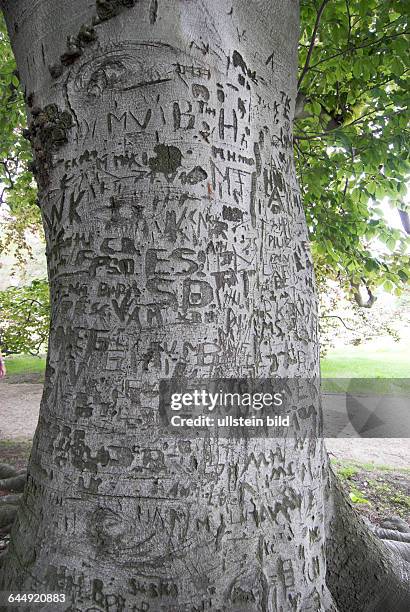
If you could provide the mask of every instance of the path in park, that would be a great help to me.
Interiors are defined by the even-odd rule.
[[[32,438],[37,423],[39,407],[42,391],[42,384],[29,382],[10,383],[7,379],[0,382],[0,439],[13,439]],[[410,468],[410,440],[406,438],[368,438],[340,437],[338,438],[327,438],[326,445],[332,457],[344,459],[350,459],[365,463],[373,463],[377,465],[388,465],[393,467]],[[342,435],[353,435],[347,432]]]
[[[0,439],[31,438],[37,425],[40,401],[42,395],[43,385],[28,383],[10,384],[5,381],[0,381]]]

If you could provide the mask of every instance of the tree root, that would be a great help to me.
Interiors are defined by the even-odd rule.
[[[408,524],[400,519],[394,518],[387,521],[383,521],[382,527],[377,527],[372,529],[373,533],[383,540],[387,547],[395,553],[400,555],[406,562],[410,563],[410,528]]]
[[[5,504],[9,504],[14,505],[18,504],[22,498],[22,494],[8,494],[10,495],[1,496],[0,499],[0,507]]]
[[[0,463],[0,489],[3,490],[12,492],[12,494],[5,495],[0,497],[0,528],[3,535],[10,533],[15,518],[18,510],[18,505],[22,497],[22,492],[24,488],[26,480],[26,470],[18,471],[13,467],[3,463]]]
[[[372,529],[374,534],[381,539],[386,540],[394,540],[399,542],[410,543],[410,533],[404,533],[396,530],[380,528],[381,527],[376,527]]]
[[[386,529],[394,530],[403,533],[410,533],[410,527],[408,523],[399,517],[392,517],[388,519],[384,519],[380,524],[380,527]]]
[[[20,493],[23,491],[26,481],[27,476],[25,471],[22,473],[8,478],[4,478],[0,480],[0,489],[16,493]]]
[[[400,542],[393,540],[384,540],[384,542],[388,548],[396,554],[400,555],[405,562],[410,563],[410,543],[406,543]],[[409,605],[410,608],[410,602]]]
[[[18,507],[17,505],[3,504],[0,507],[0,528],[6,528],[9,524],[13,523],[15,517],[17,513]]]
[[[327,583],[340,612],[407,612],[410,608],[410,566],[405,559],[408,553],[398,543],[379,539],[364,523],[353,508],[341,489],[340,484],[329,466],[327,465],[329,477],[326,502],[327,536],[326,546],[327,566]]]
[[[17,476],[18,473],[16,469],[9,465],[4,463],[0,463],[0,479],[6,479],[15,476]]]

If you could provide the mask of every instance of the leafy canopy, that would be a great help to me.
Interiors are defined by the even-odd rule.
[[[299,91],[295,124],[295,153],[319,283],[326,278],[337,279],[340,284],[357,297],[360,286],[368,287],[370,292],[376,285],[383,284],[385,289],[398,291],[407,282],[409,274],[408,238],[405,232],[389,226],[378,201],[387,196],[392,207],[401,208],[404,221],[407,215],[404,200],[409,172],[408,94],[409,72],[407,65],[410,3],[406,0],[301,0],[301,22]],[[6,199],[13,218],[2,233],[1,250],[13,240],[23,247],[25,229],[40,226],[40,216],[36,201],[36,189],[29,169],[30,153],[28,144],[23,135],[25,120],[23,96],[19,88],[15,64],[4,25],[0,22],[0,206]],[[379,247],[374,249],[375,239]]]
[[[41,223],[40,211],[36,203],[37,192],[34,179],[28,168],[32,157],[29,143],[23,136],[23,130],[26,126],[25,105],[19,82],[15,61],[11,48],[3,19],[0,14],[0,207],[2,213],[6,201],[12,216],[6,223],[0,221],[0,252],[13,243],[17,247],[16,251],[22,263],[24,262],[24,251],[30,252],[30,248],[25,238],[26,229],[40,231]]]
[[[386,290],[399,289],[409,280],[408,236],[405,231],[390,227],[378,202],[387,195],[391,208],[402,210],[401,218],[408,222],[404,200],[409,178],[409,133],[408,129],[409,77],[408,59],[410,3],[406,0],[319,0],[315,2],[302,0],[301,13],[300,63],[298,109],[295,125],[295,154],[319,281],[325,277],[336,279],[357,297],[359,286],[366,286],[371,290],[382,283]]]

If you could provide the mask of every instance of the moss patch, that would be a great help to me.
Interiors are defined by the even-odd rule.
[[[152,171],[158,173],[162,173],[165,175],[173,174],[181,166],[182,154],[178,147],[159,144],[154,147],[154,152],[156,156],[149,159],[148,164]]]

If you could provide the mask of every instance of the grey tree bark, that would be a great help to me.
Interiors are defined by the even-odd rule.
[[[177,439],[158,435],[158,379],[181,376],[230,377],[310,376],[319,374],[316,303],[305,221],[293,164],[291,124],[296,94],[298,24],[298,1],[190,0],[12,0],[2,1],[27,101],[30,137],[45,229],[52,302],[52,319],[44,395],[29,468],[28,480],[3,572],[3,588],[67,593],[67,610],[146,611],[335,611],[326,582],[326,540],[334,557],[342,533],[326,536],[327,459],[320,434],[320,407],[315,405],[311,436],[281,440]],[[329,580],[341,611],[407,610],[404,570],[394,583],[398,597],[394,609],[380,599],[380,580],[393,580],[394,557],[384,550],[377,575],[331,562]],[[367,581],[363,596],[356,592],[355,609],[339,592],[355,570]],[[307,418],[302,409],[295,419]]]

